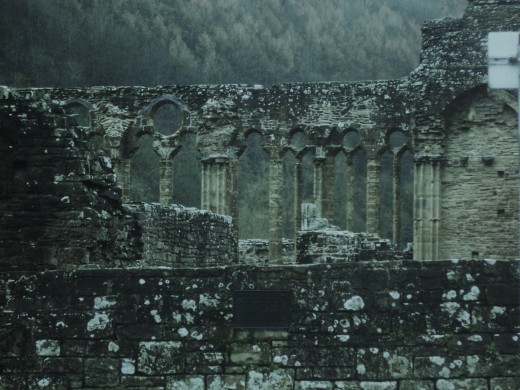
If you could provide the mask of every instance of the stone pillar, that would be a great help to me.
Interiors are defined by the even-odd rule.
[[[367,163],[367,197],[366,214],[367,218],[366,225],[367,232],[378,234],[380,227],[380,160],[374,156],[369,156]]]
[[[352,155],[347,158],[347,164],[346,168],[347,172],[346,205],[347,210],[346,211],[346,229],[350,231],[354,230],[353,222],[354,208],[354,179],[355,177],[353,164]]]
[[[392,203],[393,207],[393,229],[392,242],[396,245],[400,244],[401,216],[401,183],[400,160],[399,156],[395,156],[393,162],[393,172],[392,170],[393,178],[393,199]]]
[[[283,248],[282,244],[283,228],[283,217],[282,213],[283,195],[283,180],[282,160],[275,152],[270,153],[269,168],[269,263],[282,264]]]
[[[440,164],[440,158],[432,158],[424,157],[416,161],[414,172],[414,180],[415,184],[414,193],[414,260],[439,260],[439,255],[440,212],[440,189],[441,185]]]
[[[168,157],[162,157],[160,164],[160,184],[159,182],[160,190],[160,205],[168,205],[172,203],[173,191],[173,160]]]
[[[117,183],[118,183],[122,190],[122,199],[123,203],[128,202],[129,200],[130,172],[130,165],[131,161],[129,159],[115,158],[117,159],[112,159],[112,161],[117,179]]]
[[[295,199],[294,203],[295,209],[294,208],[295,222],[295,235],[294,239],[296,243],[297,232],[301,229],[301,206],[303,195],[302,197],[303,189],[303,166],[301,160],[296,160],[295,173],[294,193]]]
[[[237,172],[237,164],[227,156],[206,157],[202,161],[203,166],[201,180],[201,207],[218,214],[230,215],[233,219],[233,229],[237,230],[238,212]]]
[[[121,137],[107,137],[103,138],[105,150],[108,150],[116,177],[116,181],[122,190],[122,202],[129,202],[130,168],[131,159],[123,157],[124,153],[121,149]]]

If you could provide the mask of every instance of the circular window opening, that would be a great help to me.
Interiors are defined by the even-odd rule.
[[[153,117],[153,121],[155,130],[163,135],[168,136],[173,134],[181,128],[182,124],[182,111],[177,105],[173,104],[164,104],[155,110]]]
[[[392,149],[399,149],[404,146],[407,142],[407,138],[408,138],[404,132],[400,131],[395,131],[390,134],[389,141],[389,143]]]
[[[301,149],[307,145],[307,137],[305,133],[300,131],[293,134],[291,138],[290,142],[293,147],[297,149]]]
[[[343,144],[346,148],[350,149],[354,149],[360,145],[360,137],[357,131],[350,131],[345,134],[345,135],[343,139]]]

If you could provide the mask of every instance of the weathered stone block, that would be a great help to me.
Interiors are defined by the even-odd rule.
[[[58,340],[37,340],[36,343],[36,354],[39,356],[59,356],[60,354],[60,344]]]
[[[399,385],[399,389],[402,390],[434,390],[434,382],[432,381],[407,380],[402,380]]]
[[[208,376],[207,383],[207,390],[245,390],[246,386],[245,375],[217,375],[213,376]]]
[[[436,382],[436,390],[451,390],[455,389],[459,390],[488,390],[487,379],[471,379],[451,380],[447,380],[441,379]]]
[[[200,376],[181,376],[179,377],[175,376],[169,378],[166,386],[166,390],[205,390],[205,386],[204,377]]]
[[[120,363],[119,359],[109,358],[85,358],[84,377],[85,385],[93,387],[114,387],[119,384],[120,372]]]
[[[237,364],[268,364],[270,360],[271,348],[269,344],[263,342],[254,343],[248,344],[237,343],[233,344],[232,349],[230,356],[230,361]]]
[[[490,385],[489,389],[492,390],[499,390],[516,389],[520,389],[520,378],[516,377],[517,378],[492,378],[490,381]]]
[[[270,390],[274,389],[287,390],[292,390],[294,383],[294,372],[291,370],[284,370],[280,369],[271,371],[266,369],[261,369],[249,371],[247,375],[247,389],[264,390]]]
[[[139,342],[138,368],[138,372],[150,375],[160,375],[181,373],[184,368],[184,357],[181,350],[182,345],[181,342],[176,342],[171,341],[167,342]]]

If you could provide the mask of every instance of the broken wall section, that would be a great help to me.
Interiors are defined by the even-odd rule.
[[[46,90],[30,90],[25,95],[3,88],[0,101],[0,270],[20,270],[29,271],[55,269],[130,267],[139,265],[198,266],[229,264],[237,261],[237,245],[232,233],[230,218],[203,211],[182,209],[174,206],[163,209],[158,205],[123,207],[122,192],[115,174],[114,161],[92,144],[92,130],[88,127],[79,126],[74,115],[68,115],[59,101],[52,100]]]
[[[140,228],[143,246],[142,251],[142,266],[193,267],[204,267],[230,264],[238,262],[237,240],[233,233],[231,217],[215,214],[209,211],[183,207],[178,205],[162,206],[158,204],[126,204],[125,209],[132,214],[136,215],[137,223]]]

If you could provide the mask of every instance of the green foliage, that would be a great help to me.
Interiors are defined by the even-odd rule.
[[[319,0],[191,0],[187,1],[171,0],[2,0],[0,4],[0,84],[21,86],[141,85],[211,83],[262,83],[266,85],[280,82],[375,79],[396,78],[407,75],[417,64],[420,47],[420,26],[425,19],[461,15],[466,0]]]

